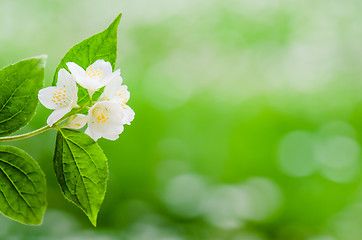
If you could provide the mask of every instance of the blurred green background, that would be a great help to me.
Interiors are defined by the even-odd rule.
[[[131,93],[129,104],[136,112],[135,120],[125,130],[117,141],[99,140],[109,160],[110,175],[106,197],[100,211],[97,228],[93,228],[81,211],[64,199],[57,184],[52,166],[55,132],[50,131],[29,139],[10,143],[25,150],[37,160],[46,174],[48,187],[48,208],[42,226],[26,226],[0,216],[0,239],[130,240],[362,240],[362,180],[361,163],[362,111],[362,2],[358,0],[341,1],[337,0],[142,0],[64,0],[60,1],[34,0],[0,0],[0,68],[27,57],[48,54],[46,86],[50,85],[56,66],[69,48],[86,38],[106,28],[120,11],[124,13],[119,28],[117,68],[121,69],[123,78]],[[37,114],[29,125],[19,132],[26,132],[44,126],[50,111],[39,105]]]

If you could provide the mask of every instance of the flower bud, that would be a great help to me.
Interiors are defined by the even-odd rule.
[[[69,119],[64,125],[64,127],[68,128],[79,129],[83,127],[84,127],[87,122],[87,116],[82,114],[74,114],[76,115],[72,115]]]

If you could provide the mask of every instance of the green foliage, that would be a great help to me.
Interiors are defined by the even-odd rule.
[[[96,221],[98,212],[105,195],[106,189],[106,184],[108,176],[108,170],[107,159],[102,150],[94,140],[84,133],[69,129],[59,129],[57,136],[54,159],[54,169],[63,193],[66,198],[84,211],[94,226],[96,226]]]
[[[57,81],[58,72],[62,68],[68,69],[65,63],[72,62],[77,64],[81,67],[85,69],[97,60],[102,59],[111,63],[112,68],[114,69],[116,61],[117,55],[117,31],[118,27],[122,14],[119,14],[117,17],[107,29],[86,39],[72,47],[65,55],[60,62],[56,69],[52,85],[55,86]],[[83,105],[87,102],[89,98],[88,91],[81,87],[79,87],[78,96],[78,104]],[[98,95],[101,90],[97,91]]]
[[[12,133],[28,123],[34,114],[38,103],[37,93],[43,87],[44,71],[46,57],[41,56],[24,60],[8,66],[0,70],[0,89],[1,87],[0,96],[0,136],[8,135]]]
[[[93,225],[96,226],[98,212],[105,196],[108,173],[108,165],[106,156],[96,142],[90,137],[84,133],[74,130],[54,126],[58,131],[56,141],[55,154],[53,160],[55,173],[63,194],[65,198],[80,208],[88,217]],[[11,146],[0,146],[0,211],[5,215],[13,219],[26,224],[40,224],[46,207],[45,191],[46,187],[44,175],[35,161],[26,153],[21,150]],[[28,123],[35,111],[38,101],[38,92],[43,86],[45,58],[40,57],[24,60],[0,70],[0,135],[8,135]],[[56,70],[53,85],[57,82],[58,71],[62,68],[67,69],[66,62],[75,62],[84,69],[99,59],[108,60],[114,70],[117,54],[117,30],[121,17],[121,13],[107,29],[85,40],[71,48],[62,59]],[[82,113],[87,110],[87,105],[92,103],[87,90],[79,85],[78,98],[79,107],[75,108],[64,116],[68,117],[75,113]],[[46,130],[51,127],[44,127],[38,130],[24,135],[32,136]],[[0,138],[0,142],[23,138],[19,136]],[[97,101],[104,88],[94,93],[92,101]]]
[[[101,149],[91,138],[86,135],[79,132],[67,130],[59,130],[58,132],[54,162],[54,166],[59,184],[60,184],[64,195],[67,199],[75,204],[85,212],[95,227],[97,215],[105,194],[106,182],[108,174],[106,158]],[[53,81],[54,86],[57,81],[57,73],[62,67],[67,69],[66,62],[75,62],[81,67],[85,69],[97,60],[102,59],[111,63],[113,70],[115,65],[117,56],[117,30],[122,14],[120,14],[107,29],[85,40],[74,46],[68,51],[59,64],[56,70]],[[78,90],[78,103],[81,107],[89,102],[89,95],[87,90],[79,85]],[[102,89],[94,93],[93,100],[97,99],[102,91]],[[61,166],[66,162],[66,170]],[[78,151],[73,151],[73,149],[78,149]],[[80,184],[77,179],[81,179]],[[81,158],[84,154],[85,158]],[[66,147],[63,146],[66,142]]]
[[[0,211],[5,215],[13,219],[26,224],[40,224],[46,208],[46,183],[44,174],[37,163],[25,152],[12,146],[0,146],[0,197]]]
[[[80,106],[88,105],[86,104],[90,101],[90,97],[89,94],[87,90],[81,86],[78,86],[78,99],[77,104]]]

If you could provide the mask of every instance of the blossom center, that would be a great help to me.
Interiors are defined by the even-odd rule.
[[[104,123],[109,119],[109,115],[108,112],[104,111],[106,110],[100,109],[95,109],[94,114],[96,118],[98,123]]]
[[[121,99],[120,104],[122,107],[126,104],[128,100],[127,96],[125,96],[127,93],[128,92],[122,89],[118,92],[117,91],[117,96]]]
[[[90,78],[95,79],[95,78],[100,79],[102,77],[103,73],[104,72],[99,69],[93,69],[93,66],[91,65],[86,69],[86,73]]]
[[[66,90],[67,89],[62,88],[58,88],[53,94],[51,101],[55,103],[57,105],[61,106],[64,105],[62,104],[67,105]]]

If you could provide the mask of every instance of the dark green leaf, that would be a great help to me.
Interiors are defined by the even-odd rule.
[[[6,216],[25,224],[40,224],[46,208],[46,183],[44,174],[37,163],[25,152],[12,146],[0,146],[0,211]]]
[[[96,226],[97,215],[100,207],[105,195],[106,189],[106,184],[108,177],[108,170],[107,159],[102,150],[94,140],[84,133],[69,129],[63,129],[58,130],[54,159],[54,168],[58,182],[66,199],[73,203],[83,210],[90,220],[93,225]]]
[[[43,87],[44,71],[46,57],[42,56],[24,60],[8,66],[0,70],[0,136],[8,135],[17,130],[28,123],[34,115],[38,102],[38,91]]]
[[[97,60],[102,59],[111,63],[113,70],[116,62],[117,54],[117,30],[122,14],[119,14],[117,17],[107,29],[77,44],[70,49],[62,59],[57,68],[54,77],[52,85],[55,86],[57,81],[58,71],[62,68],[68,69],[66,65],[67,62],[72,62],[76,63],[80,66],[85,69]]]

